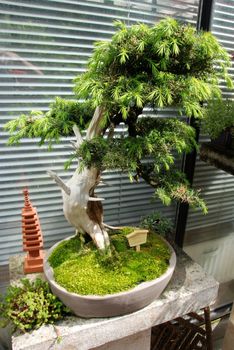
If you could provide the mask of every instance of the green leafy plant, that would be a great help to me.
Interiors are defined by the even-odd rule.
[[[47,282],[43,281],[38,277],[36,280],[31,282],[27,279],[21,279],[21,285],[11,285],[8,289],[5,296],[1,298],[0,309],[1,316],[3,316],[2,325],[6,325],[10,323],[14,329],[18,329],[24,332],[27,331],[38,328],[44,324],[50,324],[61,319],[70,312],[68,308],[64,306],[60,300],[55,296],[51,292]]]
[[[161,235],[164,236],[172,231],[173,227],[172,222],[171,220],[165,217],[159,212],[153,212],[153,213],[141,218],[140,225],[140,227],[148,229]]]
[[[234,127],[234,100],[228,99],[213,99],[208,102],[208,104],[206,110],[206,118],[204,118],[203,127],[204,125],[204,131],[208,133],[211,138],[214,139],[218,137],[221,133],[223,131],[225,131],[225,129],[229,128],[229,129]]]

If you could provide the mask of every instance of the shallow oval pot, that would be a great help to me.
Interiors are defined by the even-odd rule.
[[[47,259],[52,252],[62,240],[50,248],[44,262],[44,274],[50,285],[52,291],[63,303],[73,311],[75,315],[87,318],[92,317],[108,317],[122,315],[136,311],[146,306],[159,297],[169,282],[173,274],[176,264],[176,256],[174,250],[168,242],[167,243],[172,253],[167,271],[158,278],[147,282],[144,282],[127,291],[102,296],[88,295],[87,296],[69,292],[55,281],[53,273],[53,270],[49,264]],[[69,237],[64,240],[70,239],[72,237]]]

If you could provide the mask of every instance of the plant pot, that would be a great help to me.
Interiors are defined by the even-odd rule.
[[[232,127],[228,127],[230,128],[226,128],[216,139],[211,139],[211,144],[216,147],[218,148],[225,149],[229,149],[234,150],[234,128]]]
[[[61,301],[73,311],[75,315],[87,318],[92,317],[108,317],[122,315],[133,312],[142,308],[149,304],[154,300],[159,297],[169,282],[173,274],[176,264],[176,256],[174,250],[168,242],[167,243],[171,251],[171,257],[167,271],[158,278],[147,282],[144,282],[133,288],[127,291],[101,296],[89,295],[85,296],[69,292],[58,284],[56,282],[53,275],[53,270],[48,262],[48,258],[52,252],[61,242],[56,243],[48,252],[44,262],[44,274],[50,285],[52,291]],[[65,240],[72,238],[70,237]]]

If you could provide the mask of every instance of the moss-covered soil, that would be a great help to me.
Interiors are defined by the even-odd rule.
[[[148,234],[148,238],[147,243],[141,246],[141,252],[136,252],[134,248],[130,248],[127,241],[126,234],[132,232],[134,228],[126,228],[121,231],[115,231],[110,235],[111,243],[111,252],[101,253],[97,250],[91,242],[82,246],[78,235],[72,238],[59,244],[50,256],[48,261],[54,270],[54,274],[56,282],[68,291],[83,295],[102,295],[115,293],[127,290],[134,287],[144,281],[148,281],[156,278],[162,275],[167,269],[171,253],[165,242],[160,239],[160,237],[153,233]]]

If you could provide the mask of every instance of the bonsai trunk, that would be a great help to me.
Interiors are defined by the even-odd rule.
[[[70,224],[75,227],[79,233],[88,233],[98,248],[102,250],[109,246],[109,239],[108,234],[103,225],[103,219],[102,198],[97,198],[94,193],[96,187],[100,181],[100,171],[93,167],[89,169],[85,168],[81,173],[77,169],[69,181],[65,183],[54,173],[48,170],[48,174],[52,177],[62,190],[63,206],[64,215]],[[90,139],[101,134],[102,130],[100,125],[103,112],[101,108],[97,107],[86,134],[86,139]],[[76,143],[73,144],[75,148],[79,147],[83,141],[80,133],[77,127],[75,125],[73,129],[77,139]]]

